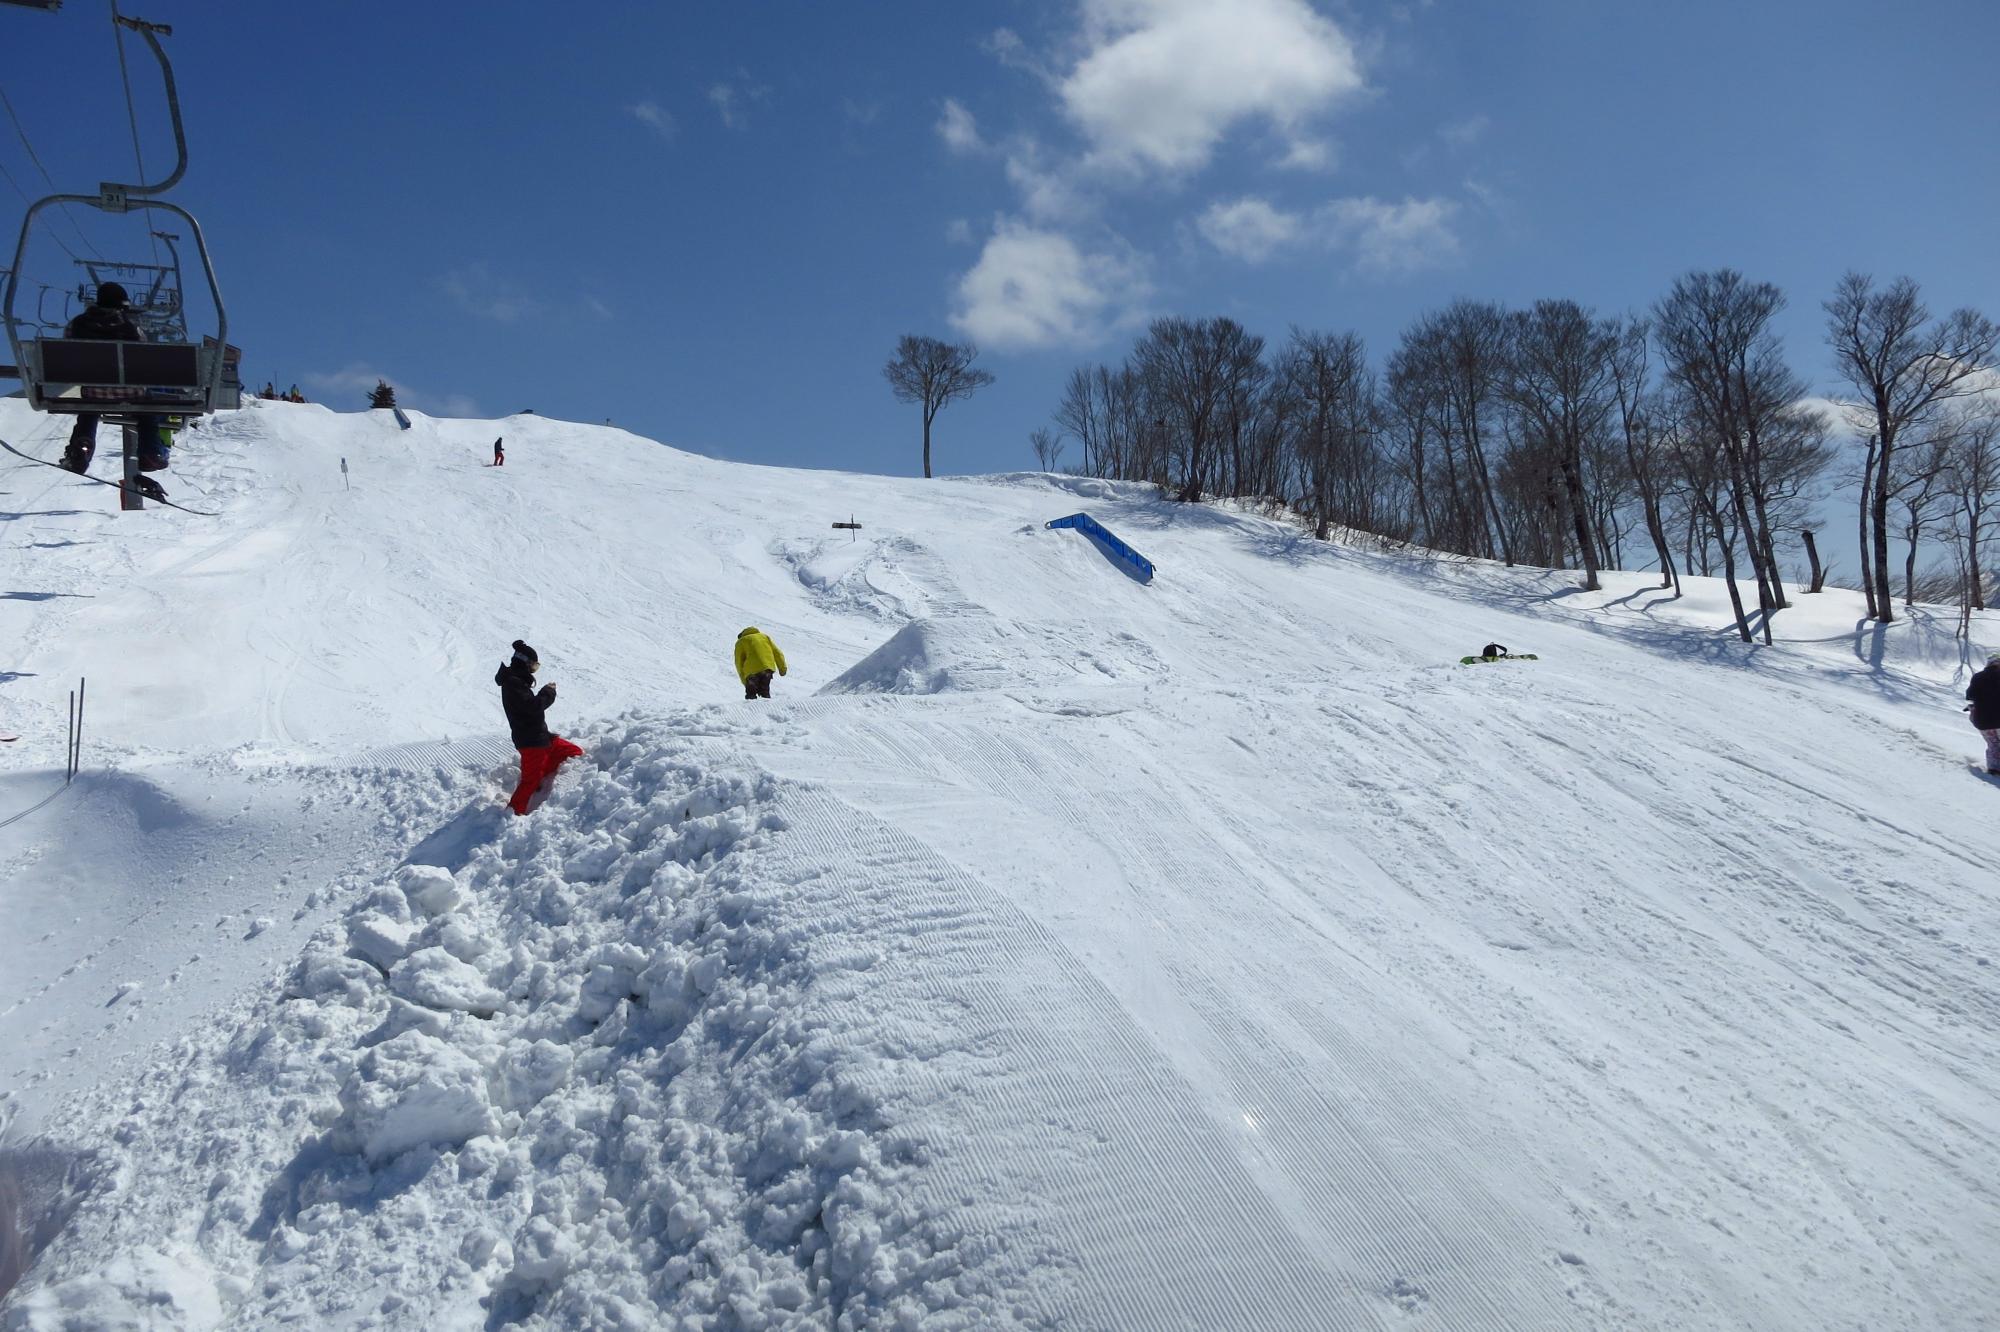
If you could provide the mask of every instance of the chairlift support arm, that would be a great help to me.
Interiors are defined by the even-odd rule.
[[[153,185],[104,182],[99,186],[103,197],[94,204],[105,211],[124,212],[129,208],[128,196],[158,195],[165,192],[181,180],[189,166],[183,122],[178,101],[177,86],[168,58],[158,38],[162,34],[171,35],[171,26],[115,14],[115,24],[140,33],[146,40],[161,68],[177,152],[177,163],[174,170],[165,180]]]

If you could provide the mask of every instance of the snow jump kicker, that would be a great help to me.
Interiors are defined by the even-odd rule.
[[[1089,536],[1112,558],[1127,568],[1143,583],[1150,583],[1154,575],[1155,565],[1086,513],[1080,512],[1045,523],[1045,529],[1077,529]]]

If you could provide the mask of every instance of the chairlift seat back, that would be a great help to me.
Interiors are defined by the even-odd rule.
[[[22,344],[30,359],[23,378],[32,390],[32,405],[41,410],[61,414],[118,411],[207,413],[211,408],[208,398],[214,350],[181,343],[162,344],[98,340],[39,338]]]

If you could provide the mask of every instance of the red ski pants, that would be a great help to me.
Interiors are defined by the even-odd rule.
[[[579,747],[560,736],[554,736],[550,745],[520,749],[521,778],[508,805],[516,815],[526,815],[529,801],[545,781],[552,777],[566,758],[582,756],[583,752]]]

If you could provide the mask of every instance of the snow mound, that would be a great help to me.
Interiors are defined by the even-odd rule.
[[[797,886],[761,869],[765,847],[785,833],[782,790],[769,775],[712,768],[701,735],[713,719],[628,720],[580,738],[588,748],[533,816],[508,823],[457,872],[415,864],[355,898],[342,920],[315,935],[278,995],[221,1020],[142,1081],[137,1102],[170,1096],[202,1107],[198,1119],[131,1114],[118,1131],[130,1167],[109,1177],[74,1217],[68,1255],[97,1254],[90,1267],[54,1253],[13,1307],[9,1329],[212,1325],[226,1305],[233,1326],[383,1319],[391,1325],[464,1324],[483,1306],[488,1325],[583,1327],[829,1325],[1006,1324],[1006,1307],[967,1307],[976,1264],[909,1186],[922,1142],[891,1122],[870,1082],[876,1055],[809,999],[866,963],[809,951],[817,923],[785,909]],[[199,1251],[161,1253],[159,1236],[200,1233]]]
[[[885,643],[817,691],[824,695],[859,694],[925,694],[992,689],[1016,683],[1033,674],[1048,675],[1028,670],[1039,653],[1024,633],[989,616],[973,614],[911,620]]]

